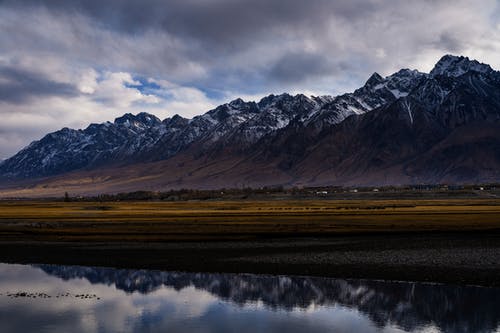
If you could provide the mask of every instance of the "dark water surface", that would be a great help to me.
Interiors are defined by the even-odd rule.
[[[127,270],[73,266],[0,264],[0,332],[246,332],[500,332],[500,289],[429,284],[304,277],[270,276],[235,274],[184,273],[141,270]]]

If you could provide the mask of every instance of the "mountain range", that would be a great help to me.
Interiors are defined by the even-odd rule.
[[[189,120],[178,115],[162,120],[148,113],[126,114],[112,122],[93,124],[82,130],[64,128],[35,141],[0,164],[0,185],[5,193],[37,193],[54,194],[66,190],[83,194],[140,190],[163,190],[183,188],[212,188],[257,187],[281,185],[285,187],[339,185],[347,186],[440,183],[454,184],[500,182],[500,72],[483,63],[460,56],[444,55],[428,74],[405,68],[385,78],[374,72],[363,86],[353,92],[338,96],[270,95],[257,102],[247,102],[237,99]]]

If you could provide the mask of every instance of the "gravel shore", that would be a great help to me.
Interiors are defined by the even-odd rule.
[[[322,276],[327,277],[436,282],[490,286],[500,286],[500,233],[430,233],[361,235],[339,236],[324,238],[273,238],[249,241],[179,242],[147,243],[59,242],[0,242],[0,262],[15,263],[37,263],[157,269],[176,271],[255,273]]]

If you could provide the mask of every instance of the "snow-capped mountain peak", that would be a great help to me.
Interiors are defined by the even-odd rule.
[[[236,108],[235,109],[244,107],[247,102],[240,98],[236,98],[238,99],[233,100],[227,104],[231,107],[234,108]]]
[[[385,78],[376,72],[372,74],[366,82],[364,86],[351,93],[341,95],[329,101],[318,110],[303,119],[308,123],[314,122],[325,124],[334,124],[339,123],[348,117],[355,114],[360,115],[392,102],[399,98],[407,96],[419,83],[426,75],[415,70],[403,69]]]
[[[420,80],[427,75],[416,70],[405,69],[401,69],[401,70],[385,78],[384,82],[384,86],[393,94],[396,99],[398,98],[407,96],[410,92],[420,81]]]
[[[440,75],[452,77],[457,77],[462,75],[470,71],[474,71],[482,73],[489,73],[493,71],[493,70],[489,65],[481,63],[476,60],[471,60],[467,57],[462,56],[444,55],[438,62],[429,74],[434,77]]]
[[[351,122],[363,119],[365,113],[385,115],[392,112],[406,121],[412,128],[432,124],[430,133],[442,133],[445,129],[463,125],[475,119],[498,120],[500,107],[500,73],[495,71],[489,66],[467,58],[447,55],[440,60],[430,74],[421,73],[415,70],[403,69],[386,77],[374,72],[363,86],[353,92],[337,96],[309,97],[303,94],[295,95],[286,94],[270,95],[257,102],[247,102],[239,98],[215,108],[201,115],[188,119],[175,115],[162,121],[153,115],[143,112],[136,115],[128,113],[110,122],[89,125],[86,129],[75,130],[66,128],[49,134],[28,146],[0,164],[0,178],[32,178],[54,175],[80,169],[90,169],[105,165],[121,165],[170,159],[183,151],[196,150],[196,156],[208,151],[249,152],[262,140],[287,133],[287,126],[292,131],[306,127],[312,135],[322,133],[352,116]]]
[[[134,115],[130,113],[126,113],[126,114],[120,117],[115,119],[114,124],[116,125],[139,129],[144,129],[161,124],[161,120],[155,116],[151,114],[145,112],[141,112],[140,114]]]
[[[384,78],[379,74],[376,72],[374,72],[366,82],[364,86],[370,88],[375,87],[380,84],[384,82]]]

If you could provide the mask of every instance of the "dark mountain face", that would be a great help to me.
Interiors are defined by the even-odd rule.
[[[18,179],[57,175],[74,170],[92,170],[98,167],[124,166],[150,162],[169,161],[170,165],[183,165],[187,161],[198,170],[206,170],[208,176],[215,173],[224,175],[229,169],[221,164],[221,160],[234,159],[243,173],[232,167],[222,186],[232,186],[238,181],[257,179],[263,168],[283,176],[257,183],[273,185],[313,184],[317,185],[350,184],[397,184],[431,182],[468,182],[499,181],[500,159],[500,74],[489,66],[467,58],[446,55],[440,60],[430,74],[404,69],[385,78],[374,72],[364,86],[351,93],[335,97],[309,97],[302,95],[291,96],[287,94],[267,96],[257,103],[238,99],[191,119],[185,119],[177,115],[162,121],[146,113],[124,115],[112,123],[94,124],[83,130],[62,129],[34,142],[0,165],[0,174],[3,178]],[[188,183],[192,186],[206,187],[202,184]]]
[[[154,116],[145,113],[141,113],[136,116],[128,114],[116,119],[114,123],[92,124],[83,130],[76,130],[65,128],[61,130],[47,135],[39,141],[34,142],[0,165],[1,174],[5,177],[28,178],[57,174],[76,169],[96,167],[108,163],[115,163],[121,159],[131,157],[157,142],[163,130],[161,121]]]
[[[499,180],[500,142],[500,86],[498,80],[498,72],[470,70],[457,77],[445,75],[424,78],[409,94],[366,114],[350,117],[341,123],[333,125],[309,142],[305,151],[297,151],[292,169],[298,179],[305,179],[314,184],[392,184],[449,182],[454,183],[481,182],[494,182]],[[307,127],[290,132],[301,133],[308,133]],[[323,167],[318,167],[319,160],[323,163]]]

